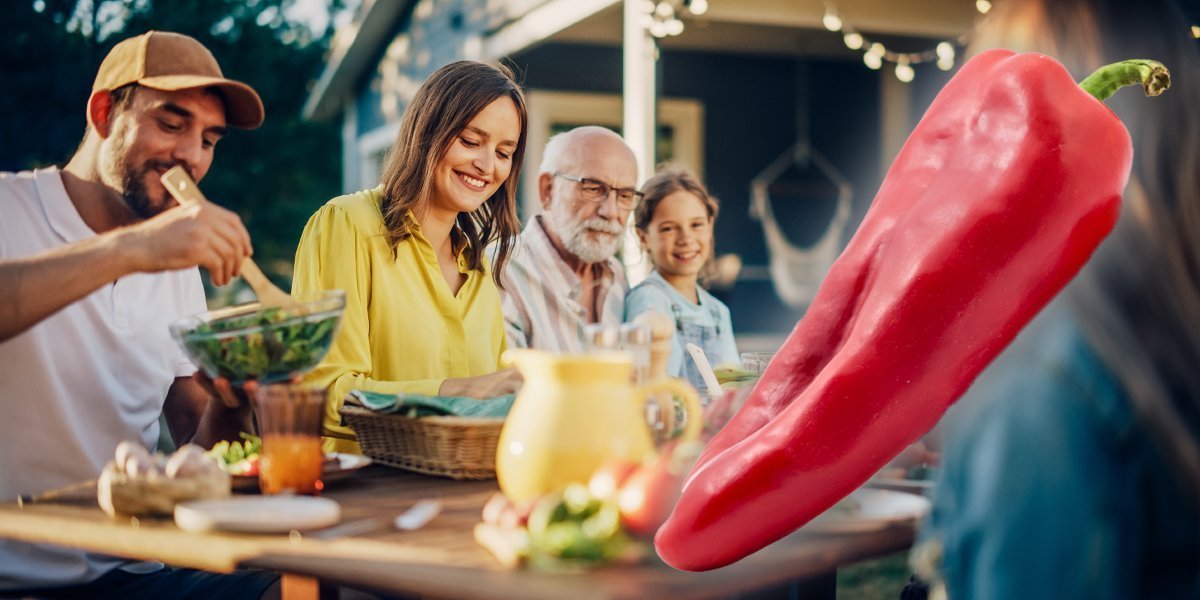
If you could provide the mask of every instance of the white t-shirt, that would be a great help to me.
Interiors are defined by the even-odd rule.
[[[207,305],[197,268],[163,273],[127,275],[53,314],[22,334],[0,343],[0,498],[9,503],[18,497],[97,477],[121,440],[139,440],[149,449],[155,449],[159,433],[158,421],[168,390],[177,377],[188,377],[196,370],[170,335],[168,325],[181,317],[205,311]],[[16,259],[95,236],[74,208],[56,168],[32,172],[0,173],[0,259]],[[118,560],[72,550],[0,540],[0,590],[88,582],[122,563]]]

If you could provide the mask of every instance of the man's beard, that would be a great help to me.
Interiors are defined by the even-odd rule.
[[[604,261],[613,256],[620,245],[623,229],[619,224],[600,217],[594,217],[576,221],[570,213],[570,206],[564,202],[555,202],[544,215],[547,225],[560,239],[567,251],[586,263],[595,263]],[[611,239],[589,240],[589,230],[593,230],[613,234]]]
[[[131,165],[123,143],[114,145],[113,152],[118,158],[114,166],[121,179],[123,201],[135,214],[139,218],[144,220],[153,217],[167,209],[167,204],[165,196],[162,202],[155,204],[149,194],[146,184],[146,175],[153,173],[157,174],[159,169],[166,170],[180,163],[176,161],[166,161],[149,160],[138,166]]]
[[[168,164],[157,161],[149,161],[136,168],[130,165],[121,165],[123,185],[122,197],[127,206],[141,219],[148,219],[166,210],[167,206],[165,197],[162,202],[155,204],[149,194],[146,184],[146,174],[159,172],[159,169],[169,169],[177,163]]]

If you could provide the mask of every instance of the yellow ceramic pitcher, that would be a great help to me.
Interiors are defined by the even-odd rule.
[[[676,380],[662,380],[638,388],[631,384],[632,360],[626,355],[614,352],[583,355],[557,355],[540,350],[511,350],[509,356],[525,380],[500,435],[497,451],[497,478],[502,490],[511,501],[518,503],[533,499],[573,482],[586,482],[597,468],[607,460],[617,458],[639,462],[654,451],[651,432],[645,416],[645,404],[652,398],[659,402],[670,402],[670,395],[656,392],[667,392],[682,399],[687,412],[682,440],[696,440],[703,424],[698,395],[691,387]],[[663,414],[673,413],[674,406],[661,406]]]

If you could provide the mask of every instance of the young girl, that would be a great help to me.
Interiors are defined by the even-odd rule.
[[[515,190],[526,141],[527,115],[523,94],[507,70],[468,60],[443,66],[422,85],[408,107],[378,187],[334,199],[318,210],[305,227],[296,256],[293,292],[343,288],[347,297],[341,330],[327,356],[305,379],[330,390],[324,429],[327,451],[359,452],[354,433],[341,422],[339,410],[350,390],[484,398],[514,392],[520,380],[513,369],[498,370],[507,343],[495,277],[508,259],[512,240],[520,230],[515,208]],[[483,248],[496,241],[495,265],[488,265]]]
[[[686,351],[686,344],[691,343],[702,347],[711,365],[739,362],[728,308],[698,285],[698,277],[711,261],[714,224],[719,204],[694,177],[685,171],[670,168],[661,170],[645,183],[642,189],[644,196],[635,213],[635,226],[639,239],[653,262],[655,270],[626,297],[626,322],[652,308],[674,320],[676,329],[668,366],[669,375],[684,378],[699,390],[705,390],[706,386],[694,362]]]

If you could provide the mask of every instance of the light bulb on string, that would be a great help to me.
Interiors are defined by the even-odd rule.
[[[671,36],[678,36],[684,31],[684,23],[677,18],[671,18],[665,22],[665,29],[667,34]]]
[[[908,58],[902,55],[896,66],[895,71],[896,77],[901,81],[907,83],[913,80],[915,73],[909,62]]]
[[[645,13],[649,15],[654,13],[656,9],[657,5],[653,0],[643,0],[640,4],[641,12]]]
[[[691,13],[698,16],[704,14],[708,9],[708,4],[707,0],[693,0],[688,6]]]
[[[658,2],[655,12],[656,14],[664,19],[670,18],[674,16],[674,7],[667,1]]]
[[[824,10],[821,24],[829,31],[842,34],[843,42],[848,49],[862,52],[864,65],[873,70],[881,69],[885,62],[895,64],[894,74],[902,82],[911,82],[915,77],[914,65],[936,61],[937,67],[947,72],[952,70],[956,64],[958,45],[965,44],[971,32],[958,36],[957,41],[949,40],[938,42],[934,48],[916,52],[899,53],[888,49],[880,42],[872,42],[864,37],[853,24],[842,20],[834,0],[823,0]],[[981,13],[986,13],[992,9],[992,0],[976,0],[976,8]],[[685,1],[683,5],[687,7],[690,3]]]
[[[953,45],[948,42],[944,41],[938,44],[936,48],[936,53],[939,58],[947,59],[952,61],[954,58],[956,53]]]
[[[667,30],[665,22],[657,20],[654,20],[649,27],[650,34],[657,38],[662,38],[667,36]]]
[[[841,30],[843,24],[839,16],[834,11],[827,11],[822,20],[823,25],[827,30],[835,32]]]
[[[984,14],[988,13],[992,7],[992,3],[988,0],[976,0],[976,7],[979,13]]]

